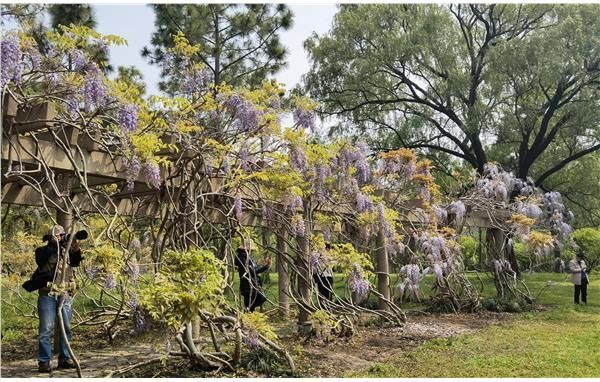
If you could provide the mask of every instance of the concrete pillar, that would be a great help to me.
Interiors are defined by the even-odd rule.
[[[276,264],[278,276],[278,302],[280,313],[286,318],[289,314],[289,299],[288,295],[290,282],[288,270],[288,265],[285,258],[285,254],[287,249],[284,230],[281,233],[277,235],[277,242],[276,247],[277,251]]]
[[[73,215],[72,213],[68,208],[66,213],[60,210],[57,210],[56,216],[57,224],[61,225],[65,230],[66,233],[69,233],[70,231],[71,226],[73,222]]]
[[[378,309],[388,311],[390,308],[386,300],[390,301],[389,274],[389,266],[388,255],[384,230],[380,228],[377,237],[377,264],[376,264],[378,284],[378,292],[383,296],[379,298],[378,305]]]
[[[298,248],[299,246],[298,256],[296,260],[296,265],[299,273],[298,276],[298,286],[299,298],[302,303],[299,308],[299,315],[298,322],[299,332],[303,335],[310,331],[311,325],[309,320],[310,312],[306,309],[304,305],[310,303],[310,281],[309,262],[310,250],[308,236],[309,238],[311,232],[309,224],[306,218],[306,212],[305,214],[305,236],[297,238]],[[305,204],[305,211],[307,211],[307,207]]]

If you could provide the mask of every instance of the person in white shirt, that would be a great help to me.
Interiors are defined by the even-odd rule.
[[[587,286],[588,282],[587,275],[587,267],[583,258],[583,254],[580,249],[576,254],[576,258],[572,259],[569,263],[569,269],[572,274],[572,281],[574,285],[574,303],[579,305],[580,297],[583,304],[587,304]]]

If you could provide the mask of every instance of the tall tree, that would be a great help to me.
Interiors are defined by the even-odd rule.
[[[445,153],[464,160],[481,172],[486,161],[494,160],[513,165],[518,177],[534,176],[538,185],[571,162],[600,149],[600,110],[598,104],[600,90],[600,8],[592,5],[460,5],[343,5],[337,14],[331,31],[325,36],[313,36],[304,43],[312,61],[311,71],[304,77],[309,94],[323,103],[322,113],[354,122],[361,131],[386,129],[400,145]],[[543,162],[544,169],[536,165]]]
[[[53,29],[57,29],[59,25],[64,25],[68,26],[72,24],[77,25],[85,26],[93,30],[97,25],[91,5],[87,4],[53,4],[48,6],[48,13],[50,17],[50,24]]]
[[[73,25],[83,26],[92,29],[96,29],[97,23],[92,6],[89,4],[53,4],[46,7],[50,20],[50,25],[52,29],[60,30],[60,25],[68,26]],[[90,48],[90,54],[91,58],[99,67],[104,73],[109,73],[115,69],[110,65],[108,47],[101,45]]]
[[[182,31],[191,44],[201,44],[201,49],[194,59],[205,64],[211,72],[216,85],[224,82],[234,85],[255,85],[284,66],[287,52],[280,40],[279,33],[292,27],[293,14],[285,4],[253,4],[249,5],[231,4],[178,4],[176,5],[152,5],[155,11],[156,19],[155,23],[156,29],[152,36],[152,48],[145,47],[142,54],[149,58],[151,63],[159,64],[163,62],[168,48],[173,46],[173,35]],[[165,66],[162,71],[163,80],[160,84],[160,88],[166,91],[177,88],[179,79]]]

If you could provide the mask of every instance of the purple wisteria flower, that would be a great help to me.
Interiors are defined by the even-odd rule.
[[[372,208],[372,203],[370,199],[364,194],[362,192],[358,192],[356,195],[356,208],[359,213],[365,212],[366,211],[370,209],[368,208]]]
[[[366,161],[362,159],[356,162],[357,178],[360,183],[364,183],[368,181],[370,176],[370,169]]]
[[[160,169],[157,163],[153,162],[148,162],[145,166],[147,178],[150,185],[154,188],[160,188],[161,182],[162,182],[161,178]]]
[[[284,203],[285,207],[285,211],[292,213],[296,213],[299,210],[303,210],[303,205],[302,198],[299,196],[295,194],[289,193],[286,197],[283,203]]]
[[[104,40],[99,39],[96,43],[96,49],[101,53],[105,55],[108,55],[109,52],[109,48],[107,44]]]
[[[447,210],[437,205],[433,205],[432,208],[435,214],[438,221],[441,222],[445,222],[447,218],[448,215]]]
[[[85,72],[89,64],[89,62],[83,52],[77,49],[73,49],[69,54],[73,70],[76,72],[83,73]]]
[[[146,332],[151,329],[151,321],[148,316],[144,309],[138,304],[137,297],[133,294],[127,304],[131,311],[131,316],[135,333],[139,334],[140,333]]]
[[[236,195],[234,202],[234,207],[235,215],[237,220],[240,220],[242,215],[242,199],[240,195]]]
[[[125,162],[125,164],[127,167],[127,190],[132,191],[134,187],[134,181],[138,178],[141,168],[141,164],[137,156],[133,155],[131,159]]]
[[[356,266],[350,273],[348,281],[350,289],[353,293],[355,293],[358,298],[362,300],[366,297],[369,291],[370,285],[369,281],[363,278],[360,269]]]
[[[263,203],[262,206],[262,214],[263,218],[270,220],[273,220],[274,218],[274,211],[272,206],[268,203]]]
[[[319,270],[321,266],[321,255],[317,252],[312,252],[309,258],[309,265],[310,269],[313,273],[317,273]]]
[[[331,170],[329,166],[321,163],[316,165],[315,169],[316,173],[315,196],[318,201],[324,201],[329,193],[325,186],[326,178],[331,175]]]
[[[85,267],[85,273],[87,277],[91,280],[94,280],[97,275],[99,271],[99,269],[95,266],[88,266],[90,267]]]
[[[31,64],[32,70],[39,70],[41,66],[42,62],[42,57],[37,50],[31,49],[28,53],[29,56],[31,60]]]
[[[290,163],[293,169],[297,171],[304,172],[306,168],[306,164],[307,160],[306,155],[300,148],[295,145],[290,148],[289,153]]]
[[[137,124],[137,118],[138,120],[137,114],[138,110],[137,106],[133,104],[128,104],[130,105],[125,105],[119,108],[118,113],[118,120],[120,125],[124,132],[131,132],[136,130]]]
[[[54,73],[51,73],[47,74],[47,78],[50,86],[55,87],[59,85],[60,83],[60,77],[58,73],[52,72]]]
[[[83,92],[85,109],[89,112],[95,108],[98,108],[104,106],[107,100],[107,92],[102,79],[100,72],[96,66],[95,70],[90,70],[85,77],[83,87]]]
[[[239,155],[241,166],[244,172],[246,172],[250,170],[249,156],[248,148],[246,144],[244,144],[241,148],[239,154]]]
[[[233,114],[236,120],[238,130],[242,132],[250,132],[258,129],[260,118],[262,114],[252,103],[244,99],[235,93],[228,100],[224,102],[224,106]]]
[[[192,95],[204,91],[209,82],[211,78],[211,74],[209,70],[205,68],[193,71],[184,77],[181,88],[184,94],[188,95]]]
[[[300,108],[296,108],[293,112],[293,117],[294,123],[304,128],[309,130],[314,131],[316,124],[316,113],[312,110],[305,110]]]
[[[135,261],[130,261],[127,265],[127,273],[133,283],[136,283],[140,273],[140,269],[138,263]]]
[[[303,237],[305,236],[306,227],[305,226],[305,222],[302,216],[298,214],[292,217],[291,224],[291,233],[296,236]]]
[[[11,81],[16,84],[20,83],[22,71],[21,59],[22,53],[19,41],[17,37],[13,35],[9,35],[2,38],[0,45],[0,88],[4,88],[7,83]]]
[[[109,274],[104,278],[103,287],[109,289],[113,289],[115,288],[117,284],[116,280],[112,274]]]
[[[462,220],[466,213],[466,207],[462,201],[455,201],[450,204],[449,208],[450,212],[454,213],[456,217],[457,220]]]
[[[256,330],[252,329],[244,337],[244,342],[248,348],[252,349],[253,350],[258,350],[260,346],[260,342],[258,334]]]

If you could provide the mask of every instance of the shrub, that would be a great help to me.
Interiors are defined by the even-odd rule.
[[[459,242],[461,249],[461,251],[465,260],[465,264],[470,268],[476,266],[478,262],[477,255],[478,241],[471,236],[461,236]]]
[[[583,252],[589,271],[600,264],[600,229],[588,227],[589,228],[581,228],[575,231],[572,236]]]

